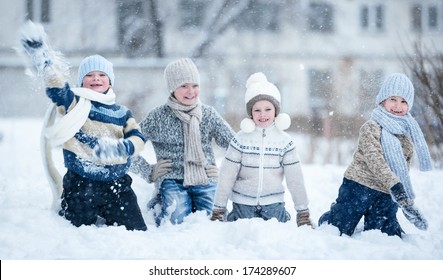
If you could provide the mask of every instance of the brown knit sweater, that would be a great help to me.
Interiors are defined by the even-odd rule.
[[[345,172],[344,177],[375,190],[389,194],[391,187],[400,181],[390,168],[384,157],[380,140],[382,127],[375,122],[370,120],[365,123],[362,126],[359,133],[358,145],[353,157],[353,160]],[[410,166],[414,151],[412,141],[410,137],[401,135],[397,135],[401,143],[403,151],[403,154],[407,162],[407,165]]]

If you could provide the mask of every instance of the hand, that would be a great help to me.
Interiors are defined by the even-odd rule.
[[[214,221],[219,220],[217,221],[222,221],[222,222],[226,220],[226,208],[214,208],[212,211],[212,217],[211,215],[210,220]]]
[[[299,227],[304,225],[308,225],[312,227],[313,228],[312,222],[311,222],[310,218],[310,214],[308,209],[303,210],[297,211],[296,222],[297,222],[297,226]]]
[[[404,188],[403,184],[397,182],[390,190],[393,201],[397,203],[402,210],[403,213],[410,223],[411,222],[416,227],[421,230],[427,230],[428,226],[428,222],[427,221],[420,212],[414,205],[414,201],[408,197]]]
[[[40,24],[35,24],[31,21],[28,21],[23,27],[21,31],[21,44],[23,48],[30,57],[34,66],[35,66],[39,74],[48,66],[52,65],[53,61],[53,56],[54,52],[47,43],[47,35],[44,30],[43,26]]]
[[[172,161],[167,159],[161,159],[154,165],[150,177],[152,182],[158,181],[157,180],[157,179],[163,176],[172,170]]]
[[[70,70],[71,66],[62,54],[52,49],[48,42],[47,35],[42,25],[38,23],[33,23],[32,21],[28,20],[21,29],[21,46],[25,53],[26,52],[30,59],[30,63],[35,67],[37,76],[42,77],[45,82],[46,87],[56,87],[60,88],[64,86],[65,81],[68,81],[70,77]]]
[[[428,222],[427,221],[416,207],[412,205],[407,206],[401,207],[402,211],[404,215],[408,220],[410,222],[417,228],[421,230],[427,230],[428,226]]]
[[[217,166],[215,165],[209,165],[205,167],[206,175],[209,177],[207,178],[212,178],[217,179],[218,177],[219,170]]]
[[[95,157],[96,157],[105,162],[110,163],[124,159],[126,159],[133,153],[134,149],[132,142],[126,139],[100,138],[95,146],[93,150]]]

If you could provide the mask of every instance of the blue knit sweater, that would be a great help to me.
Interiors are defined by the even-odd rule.
[[[131,111],[124,106],[115,104],[111,105],[106,105],[92,101],[92,107],[85,123],[77,133],[71,139],[64,143],[63,148],[64,164],[67,169],[83,177],[99,181],[107,181],[114,180],[123,176],[128,172],[130,165],[130,158],[121,160],[111,164],[104,164],[98,159],[93,156],[93,149],[100,137],[107,137],[117,139],[125,138],[130,141],[129,153],[132,155],[136,154],[143,148],[145,140],[139,126],[136,122]],[[77,105],[78,99],[70,88],[67,83],[64,88],[46,88],[46,95],[57,105],[60,113],[65,114]]]

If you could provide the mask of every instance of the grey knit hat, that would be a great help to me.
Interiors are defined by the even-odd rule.
[[[414,88],[412,83],[409,78],[405,75],[400,73],[393,73],[387,77],[383,83],[379,92],[376,98],[376,105],[378,105],[389,97],[392,96],[398,96],[403,97],[408,104],[409,110],[412,108],[414,99]]]
[[[200,76],[197,68],[193,61],[189,58],[181,58],[172,62],[167,65],[164,71],[164,78],[167,84],[167,88],[169,93],[173,92],[179,87],[187,83],[200,85]]]
[[[109,78],[111,86],[112,85],[114,85],[114,80],[115,78],[113,70],[113,64],[109,61],[103,57],[99,55],[93,55],[85,58],[83,60],[80,64],[78,71],[77,85],[81,87],[84,76],[93,71],[99,71],[104,72]]]

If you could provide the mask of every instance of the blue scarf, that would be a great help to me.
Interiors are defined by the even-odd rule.
[[[408,168],[399,139],[394,135],[407,135],[411,136],[419,162],[419,169],[422,171],[428,171],[432,169],[431,157],[423,134],[416,120],[411,116],[409,112],[404,116],[396,116],[386,111],[382,106],[379,106],[372,111],[371,119],[378,123],[382,127],[381,138],[381,143],[385,159],[391,169],[399,178],[403,185],[404,185],[409,198],[414,200],[415,196],[413,191]]]

